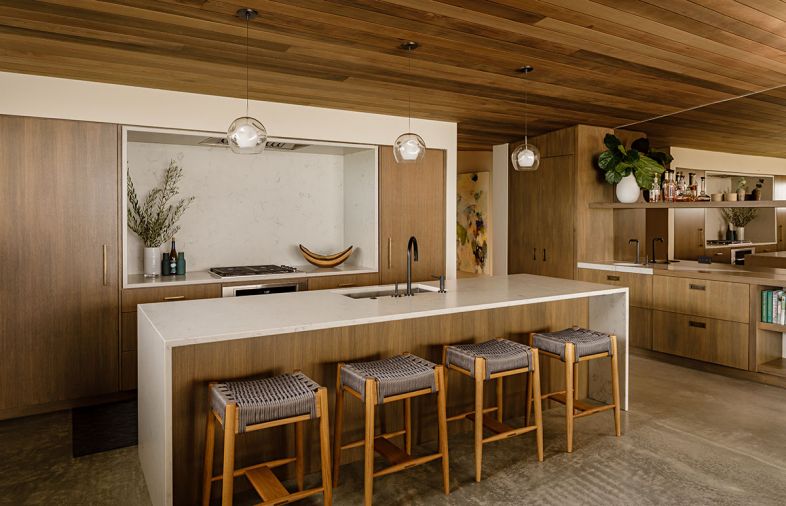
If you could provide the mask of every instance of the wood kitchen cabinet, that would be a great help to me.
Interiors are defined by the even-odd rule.
[[[428,281],[435,275],[446,274],[445,244],[445,153],[441,150],[428,149],[422,162],[398,164],[394,160],[392,147],[382,146],[379,150],[379,234],[380,241],[379,282],[383,284],[406,281],[406,254],[408,241],[411,236],[417,237],[419,249],[419,261],[413,263],[412,281]]]
[[[117,392],[119,385],[119,206],[118,125],[7,116],[0,116],[0,186],[3,190],[0,202],[0,276],[3,285],[0,291],[0,351],[0,419],[67,407],[81,400]]]
[[[674,223],[674,249],[673,258],[688,260],[698,260],[699,256],[706,255],[705,246],[706,235],[705,230],[705,209],[673,209]]]
[[[308,278],[308,290],[314,290],[345,288],[375,285],[379,283],[379,273],[363,273],[361,274],[322,276]]]
[[[579,125],[531,138],[529,142],[539,148],[541,155],[540,167],[534,172],[516,172],[508,162],[508,274],[525,273],[573,279],[577,274],[577,261],[604,261],[614,259],[614,216],[612,210],[590,209],[589,202],[611,201],[613,197],[613,186],[599,180],[594,158],[604,150],[603,137],[608,133],[615,133],[628,142],[628,137],[637,138],[641,134],[583,125]],[[513,152],[520,143],[511,143],[508,151]]]

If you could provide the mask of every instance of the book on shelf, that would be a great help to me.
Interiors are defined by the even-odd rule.
[[[786,290],[763,290],[761,293],[761,321],[765,323],[770,323],[782,325],[786,325]]]

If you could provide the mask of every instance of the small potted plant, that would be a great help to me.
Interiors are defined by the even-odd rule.
[[[758,216],[758,208],[753,208],[738,207],[734,208],[723,208],[721,212],[724,218],[728,223],[736,228],[736,239],[740,241],[745,240],[744,235],[745,227]]]
[[[762,200],[762,190],[764,183],[764,179],[760,178],[756,184],[755,188],[752,191],[751,196],[752,200],[758,201]]]
[[[604,178],[608,183],[617,185],[616,190],[617,199],[623,203],[632,203],[638,200],[642,189],[650,190],[653,184],[673,158],[670,154],[652,150],[647,139],[643,138],[634,141],[628,150],[618,137],[612,134],[606,134],[604,141],[607,150],[600,154],[597,164],[599,169],[604,173]]]
[[[182,170],[173,159],[164,174],[161,186],[152,188],[141,203],[138,198],[129,170],[127,178],[127,186],[128,208],[127,215],[128,227],[139,236],[144,244],[144,277],[155,277],[159,271],[159,249],[161,245],[175,235],[181,228],[176,224],[196,197],[192,196],[181,200],[176,204],[169,203],[179,194],[178,184],[182,178]]]
[[[736,189],[737,195],[737,201],[744,201],[746,197],[747,183],[746,179],[744,177],[739,179]]]

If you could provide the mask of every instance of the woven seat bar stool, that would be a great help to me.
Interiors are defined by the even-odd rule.
[[[543,439],[542,414],[539,406],[535,404],[535,423],[524,427],[514,428],[503,423],[503,378],[517,374],[527,375],[529,384],[533,385],[535,395],[540,395],[540,386],[538,350],[529,346],[504,339],[494,339],[481,343],[443,346],[443,362],[447,370],[453,370],[473,379],[475,384],[475,403],[473,411],[451,416],[448,420],[453,421],[467,418],[474,423],[475,479],[478,483],[481,479],[482,455],[484,444],[535,431],[536,433],[537,457],[539,461],[543,461]],[[484,382],[496,380],[496,407],[484,408],[483,388]],[[484,438],[483,433],[484,428],[493,434]],[[491,416],[491,412],[496,412],[496,417]]]
[[[207,422],[204,462],[202,504],[209,506],[212,483],[220,480],[222,484],[222,506],[230,506],[233,500],[234,478],[240,476],[246,477],[263,500],[262,505],[284,504],[316,494],[322,493],[325,506],[332,504],[332,489],[330,471],[330,452],[327,390],[299,371],[269,378],[215,383],[209,384],[209,410]],[[235,436],[239,434],[292,424],[295,432],[295,456],[283,458],[238,469],[234,468]],[[322,486],[304,490],[304,473],[305,469],[303,435],[305,421],[319,418]],[[216,421],[222,426],[224,431],[223,465],[222,474],[217,476],[212,475]],[[290,493],[282,484],[270,469],[295,462],[295,472],[298,491]]]
[[[555,332],[530,334],[530,345],[539,348],[541,355],[564,362],[566,390],[552,392],[541,395],[539,402],[537,393],[534,394],[536,408],[547,398],[566,405],[567,452],[573,452],[574,419],[613,409],[616,436],[621,436],[617,343],[616,336],[578,327],[573,327]],[[612,403],[599,405],[586,402],[578,399],[579,382],[578,371],[580,362],[610,357],[612,385]],[[530,416],[533,394],[532,389],[528,387],[527,420]]]
[[[333,474],[337,485],[342,450],[358,447],[364,447],[364,505],[372,505],[373,489],[373,479],[436,460],[441,458],[444,493],[449,495],[449,479],[446,404],[443,367],[411,354],[404,354],[376,361],[338,364],[336,396]],[[437,393],[437,409],[439,446],[437,453],[416,457],[411,456],[412,435],[411,424],[411,398]],[[344,397],[346,392],[365,404],[365,422],[364,439],[342,445]],[[375,435],[375,407],[381,405],[404,400],[404,430]],[[389,466],[379,470],[374,470],[375,451],[388,461]],[[389,439],[404,435],[404,450],[393,444]]]

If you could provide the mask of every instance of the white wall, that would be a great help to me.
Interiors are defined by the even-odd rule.
[[[271,264],[302,265],[306,263],[296,247],[300,243],[317,252],[328,253],[340,251],[348,244],[346,236],[359,247],[347,264],[376,267],[375,228],[376,198],[374,149],[355,154],[350,167],[345,170],[344,155],[267,151],[258,156],[237,156],[225,148],[129,142],[127,152],[127,163],[140,201],[153,186],[159,185],[171,160],[175,160],[183,170],[179,198],[194,196],[195,200],[180,221],[181,229],[177,236],[177,251],[185,251],[189,271],[200,271],[217,266]],[[142,243],[134,233],[127,233],[127,274],[142,273]],[[170,244],[164,244],[161,249],[168,252]],[[345,218],[348,210],[351,218],[350,224]]]
[[[492,216],[492,275],[507,275],[508,261],[508,172],[509,168],[508,161],[508,144],[493,146],[492,185]]]
[[[216,132],[225,131],[229,124],[244,111],[244,100],[232,98],[19,74],[0,72],[0,114],[105,122],[130,125]],[[250,101],[250,114],[263,122],[270,136],[380,145],[391,145],[398,135],[407,130],[407,118],[349,111],[258,101]],[[454,123],[412,118],[412,130],[420,134],[429,147],[446,150],[446,195],[456,195],[456,181],[457,127]],[[456,198],[446,198],[446,274],[448,278],[455,278],[456,238],[455,234]]]
[[[704,170],[710,172],[724,172],[748,174],[779,175],[786,175],[786,159],[780,158],[734,154],[678,147],[671,147],[670,152],[674,158],[671,168]]]

